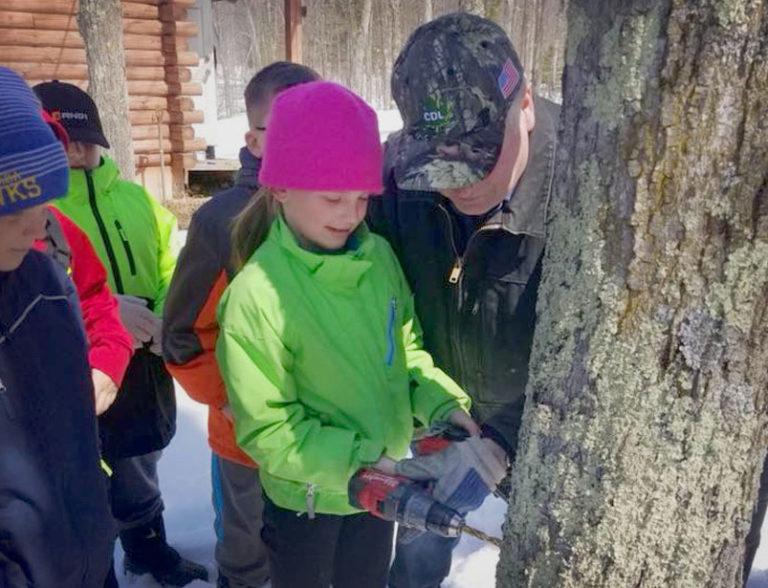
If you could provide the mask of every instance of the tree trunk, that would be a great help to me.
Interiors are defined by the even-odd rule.
[[[525,71],[526,78],[530,82],[533,77],[533,50],[534,24],[535,20],[533,17],[538,0],[528,0],[522,4],[521,9],[522,13],[521,20],[520,41],[517,45],[517,49]]]
[[[560,55],[560,39],[556,34],[553,40],[552,51],[551,55],[552,55],[550,66],[550,79],[547,84],[548,92],[548,96],[551,98],[559,89],[559,85],[557,82],[558,78]]]
[[[537,92],[541,83],[541,77],[542,56],[545,55],[545,43],[551,46],[552,38],[544,33],[544,20],[547,0],[538,0],[534,6],[534,23],[532,49],[531,64],[532,62],[531,75],[529,81]]]
[[[97,104],[104,133],[111,146],[111,153],[125,179],[133,180],[135,171],[129,112],[128,93],[123,38],[121,4],[120,0],[80,0],[77,18],[79,29],[85,43],[89,77],[89,93]]]
[[[768,355],[768,139],[764,102],[768,91],[768,8],[763,0],[629,0],[625,2],[571,0],[556,197],[553,201],[530,381],[498,576],[499,586],[587,586],[591,587],[740,586],[743,543],[755,503],[758,479],[767,447]]]
[[[260,48],[259,29],[255,15],[263,8],[263,3],[259,2],[254,2],[253,0],[245,6],[245,10],[250,36],[248,52],[246,58],[246,63],[251,71],[255,71],[259,70],[263,61]]]
[[[364,96],[365,93],[366,77],[367,68],[366,65],[366,55],[370,53],[369,43],[372,8],[372,0],[362,0],[360,3],[360,11],[357,22],[356,31],[353,43],[353,50],[350,54],[352,89]]]
[[[501,23],[502,13],[503,10],[502,5],[502,0],[485,0],[484,5],[484,16],[489,19],[499,24]]]
[[[482,16],[484,16],[485,11],[484,0],[459,0],[459,6],[460,10],[476,14]]]

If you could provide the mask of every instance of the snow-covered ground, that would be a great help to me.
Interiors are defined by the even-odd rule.
[[[216,568],[214,558],[215,535],[213,529],[213,510],[211,500],[210,469],[210,451],[207,444],[207,409],[191,400],[180,388],[178,394],[178,429],[175,437],[161,459],[159,475],[166,508],[165,518],[169,541],[185,556],[206,566],[215,586]],[[498,549],[466,536],[458,546],[449,580],[444,584],[444,588],[483,588],[493,586]],[[490,497],[483,506],[469,517],[469,523],[492,535],[501,536],[501,524],[504,513],[504,502]],[[135,588],[153,588],[159,586],[147,575],[139,577],[122,575],[122,553],[119,546],[116,551],[116,565],[120,585]],[[211,586],[204,582],[197,582],[189,586]]]

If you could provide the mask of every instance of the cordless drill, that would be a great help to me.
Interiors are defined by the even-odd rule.
[[[361,469],[351,479],[349,485],[350,504],[384,520],[396,522],[406,527],[435,533],[445,537],[456,537],[460,535],[465,526],[464,518],[456,511],[435,500],[421,484],[401,476],[395,476],[371,469]]]
[[[349,489],[350,503],[357,508],[363,509],[380,518],[398,523],[406,527],[421,531],[430,531],[446,537],[455,537],[459,535],[464,524],[464,519],[458,512],[443,504],[432,497],[429,486],[402,476],[395,476],[371,469],[362,469],[350,480]],[[442,451],[451,443],[466,438],[467,434],[464,430],[447,423],[441,423],[428,434],[415,442],[413,448],[415,455],[426,455]]]

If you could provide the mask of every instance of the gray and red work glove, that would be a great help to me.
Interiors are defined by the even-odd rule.
[[[463,515],[480,507],[489,494],[493,492],[507,473],[507,454],[493,441],[475,436],[467,437],[459,441],[446,440],[444,433],[436,435],[427,437],[417,442],[414,447],[415,457],[398,462],[395,467],[396,473],[411,479],[432,482],[432,494],[435,499]],[[416,535],[407,532],[400,540],[407,543]]]
[[[149,346],[151,352],[161,356],[161,342],[162,320],[152,312],[145,299],[128,295],[116,295],[118,302],[121,321],[133,338],[135,349]]]

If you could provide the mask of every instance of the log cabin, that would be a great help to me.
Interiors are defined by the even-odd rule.
[[[203,122],[215,123],[217,109],[213,52],[212,3],[220,0],[121,0],[130,114],[136,171],[136,179],[161,200],[184,193],[189,171],[197,168],[207,145]],[[0,0],[0,63],[17,71],[32,85],[54,79],[73,83],[87,90],[88,72],[83,41],[79,32],[76,17],[78,6],[77,0]],[[301,21],[305,13],[300,0],[284,0],[286,58],[295,61],[301,61]]]
[[[188,11],[196,9],[200,0],[122,0],[124,41],[136,174],[136,179],[158,198],[183,191],[187,173],[196,163],[196,153],[206,149],[206,139],[196,135],[193,124],[203,122],[203,111],[197,108],[194,98],[203,95],[202,83],[192,80],[200,61],[198,55],[189,45],[197,41],[200,32],[198,24],[188,18]],[[70,82],[87,90],[88,74],[84,46],[76,20],[77,0],[0,0],[0,63],[21,73],[31,85],[54,79]]]

